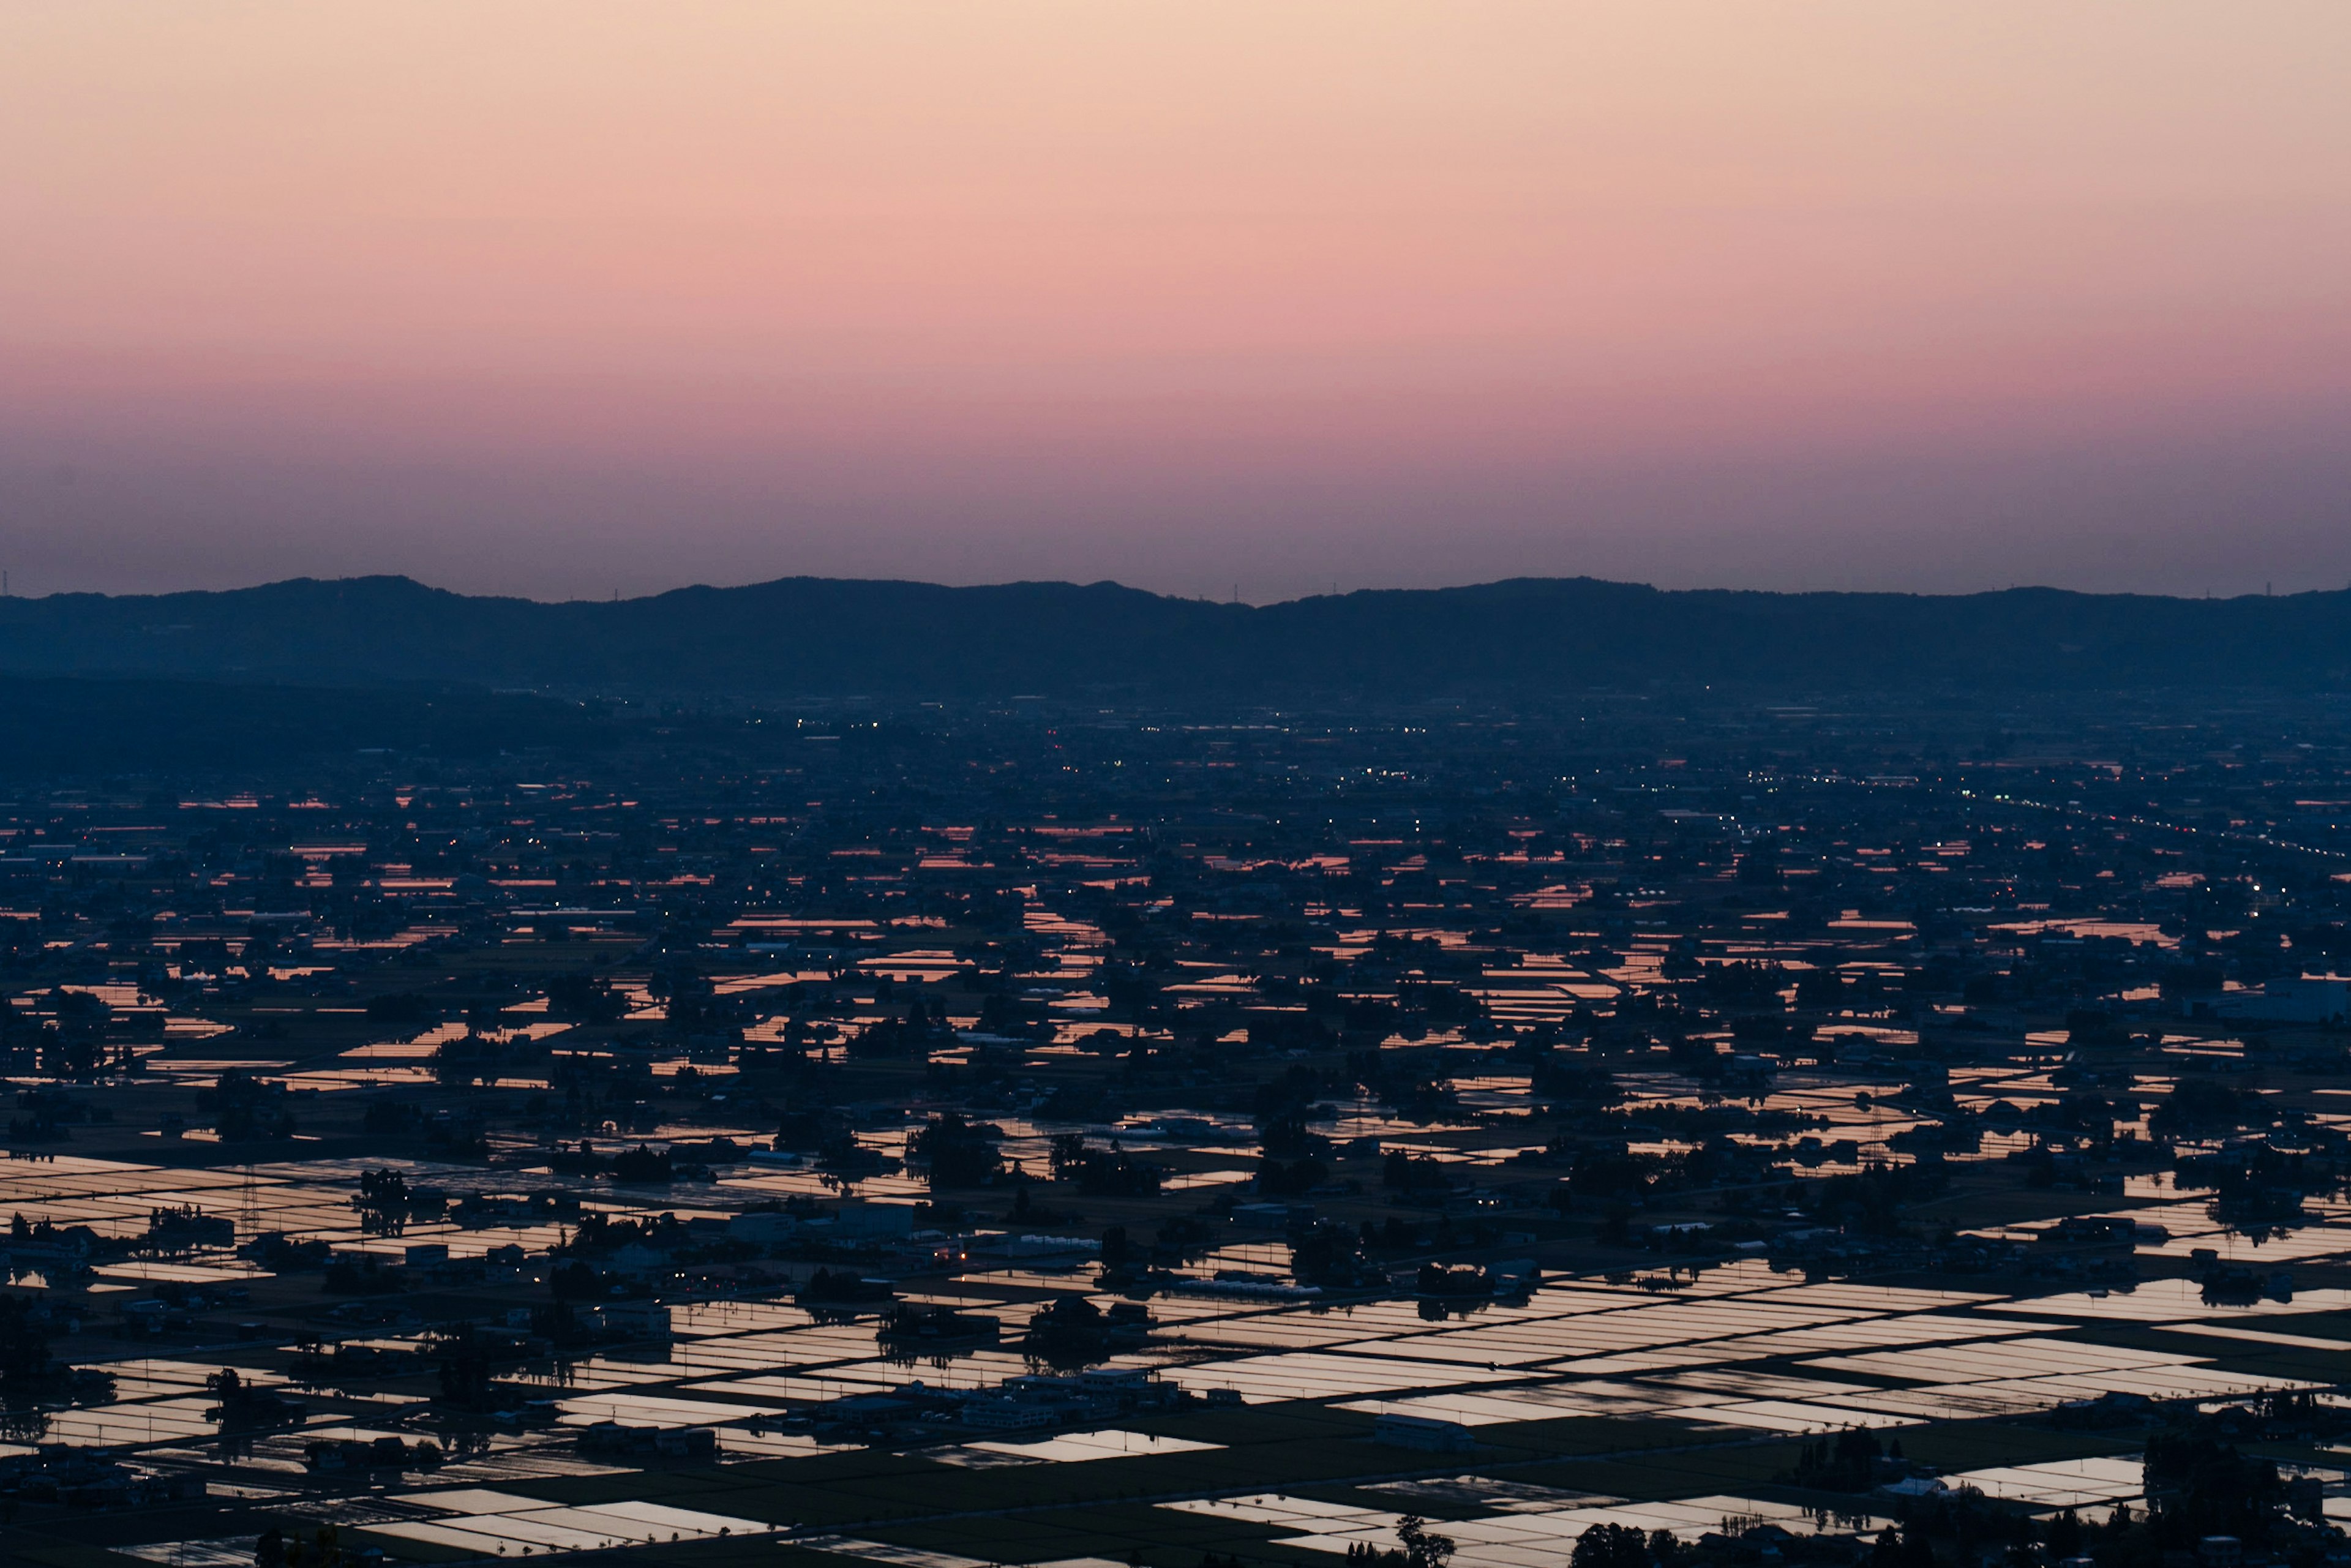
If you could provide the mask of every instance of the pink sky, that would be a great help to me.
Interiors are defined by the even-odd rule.
[[[2351,6],[2312,4],[1385,3],[1037,0],[178,5],[81,0],[0,17],[0,557],[20,591],[230,585],[289,575],[395,570],[464,590],[588,596],[803,572],[981,580],[1101,577],[1221,598],[1581,571],[1686,585],[1968,589],[2026,581],[2192,592],[2343,585],[2351,565]]]

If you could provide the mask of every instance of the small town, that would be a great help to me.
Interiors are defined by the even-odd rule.
[[[1094,1563],[1819,1564],[2166,1568],[2344,1563],[2351,1296],[2351,734],[2334,709],[2277,702],[2221,722],[2054,697],[1956,716],[1886,702],[1803,706],[1695,696],[1394,712],[1259,712],[1240,722],[1067,706],[704,716],[665,752],[451,759],[379,754],[190,789],[19,790],[0,807],[8,1077],[2,1511],[25,1561],[316,1568],[599,1551],[684,1561]]]

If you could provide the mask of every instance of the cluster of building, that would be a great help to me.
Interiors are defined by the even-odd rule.
[[[279,1374],[325,1388],[417,1380],[418,1420],[498,1423],[529,1409],[581,1455],[632,1462],[713,1461],[737,1428],[824,1444],[1077,1429],[1243,1403],[1169,1372],[1206,1354],[1183,1323],[1061,1313],[1064,1294],[1219,1312],[1405,1300],[1438,1322],[1562,1281],[1681,1280],[1725,1270],[1959,1290],[2028,1279],[2103,1293],[2177,1278],[2224,1303],[2331,1288],[2336,1255],[2317,1238],[2351,1165],[2334,1089],[2351,1062],[2351,758],[2334,715],[2281,705],[2187,720],[2162,702],[1864,707],[1630,695],[1516,709],[1199,716],[1020,705],[998,712],[800,716],[720,756],[520,756],[489,768],[379,756],[297,779],[94,780],[0,800],[0,1048],[11,1076],[9,1293],[37,1305],[61,1363],[101,1366],[119,1344],[280,1346]],[[694,1339],[679,1312],[758,1303],[888,1343],[888,1314],[914,1303],[948,1313],[904,1336],[962,1374],[839,1385],[783,1374],[738,1420],[563,1411],[533,1366]],[[1380,1415],[1378,1443],[1447,1455],[1474,1446],[1472,1429],[1438,1414]],[[988,1335],[948,1333],[953,1280],[997,1280]]]

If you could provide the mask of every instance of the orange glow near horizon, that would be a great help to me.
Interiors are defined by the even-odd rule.
[[[300,570],[401,570],[453,585],[554,594],[812,571],[960,578],[1108,574],[1180,592],[1249,577],[1252,594],[1562,570],[1771,585],[1977,587],[2023,576],[2192,591],[2223,569],[2335,585],[2351,569],[2341,427],[2351,406],[2350,10],[2329,5],[1502,4],[418,4],[372,9],[226,4],[157,8],[87,0],[0,20],[0,545],[26,581],[60,588],[211,585]]]

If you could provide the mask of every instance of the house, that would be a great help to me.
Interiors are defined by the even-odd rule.
[[[914,1209],[910,1204],[892,1204],[852,1199],[842,1202],[834,1220],[834,1233],[839,1239],[875,1239],[910,1237],[914,1229]]]
[[[632,1241],[609,1253],[602,1261],[608,1271],[628,1277],[643,1279],[667,1272],[671,1266],[671,1260],[666,1254],[638,1242]]]
[[[614,1301],[591,1309],[591,1319],[601,1333],[634,1339],[657,1339],[669,1337],[672,1332],[670,1308],[652,1301]]]
[[[789,1240],[802,1229],[799,1217],[778,1212],[757,1212],[733,1215],[727,1221],[726,1233],[728,1239],[761,1246],[772,1245]]]
[[[1906,1499],[1936,1495],[1948,1490],[1946,1483],[1937,1478],[1911,1476],[1877,1485],[1874,1490],[1879,1495]]]
[[[2215,1017],[2283,1023],[2323,1023],[2351,1017],[2351,978],[2332,975],[2269,979],[2257,990],[2229,991],[2206,998],[2204,1004]]]
[[[579,1449],[584,1454],[626,1458],[714,1458],[717,1450],[716,1433],[710,1427],[658,1428],[647,1426],[627,1426],[606,1420],[579,1429]]]
[[[999,1397],[971,1400],[963,1406],[962,1418],[966,1425],[990,1430],[1013,1430],[1039,1428],[1059,1425],[1060,1413],[1050,1405]]]
[[[1402,1414],[1386,1414],[1375,1417],[1374,1438],[1379,1444],[1436,1453],[1466,1453],[1476,1448],[1468,1427],[1458,1423]]]

